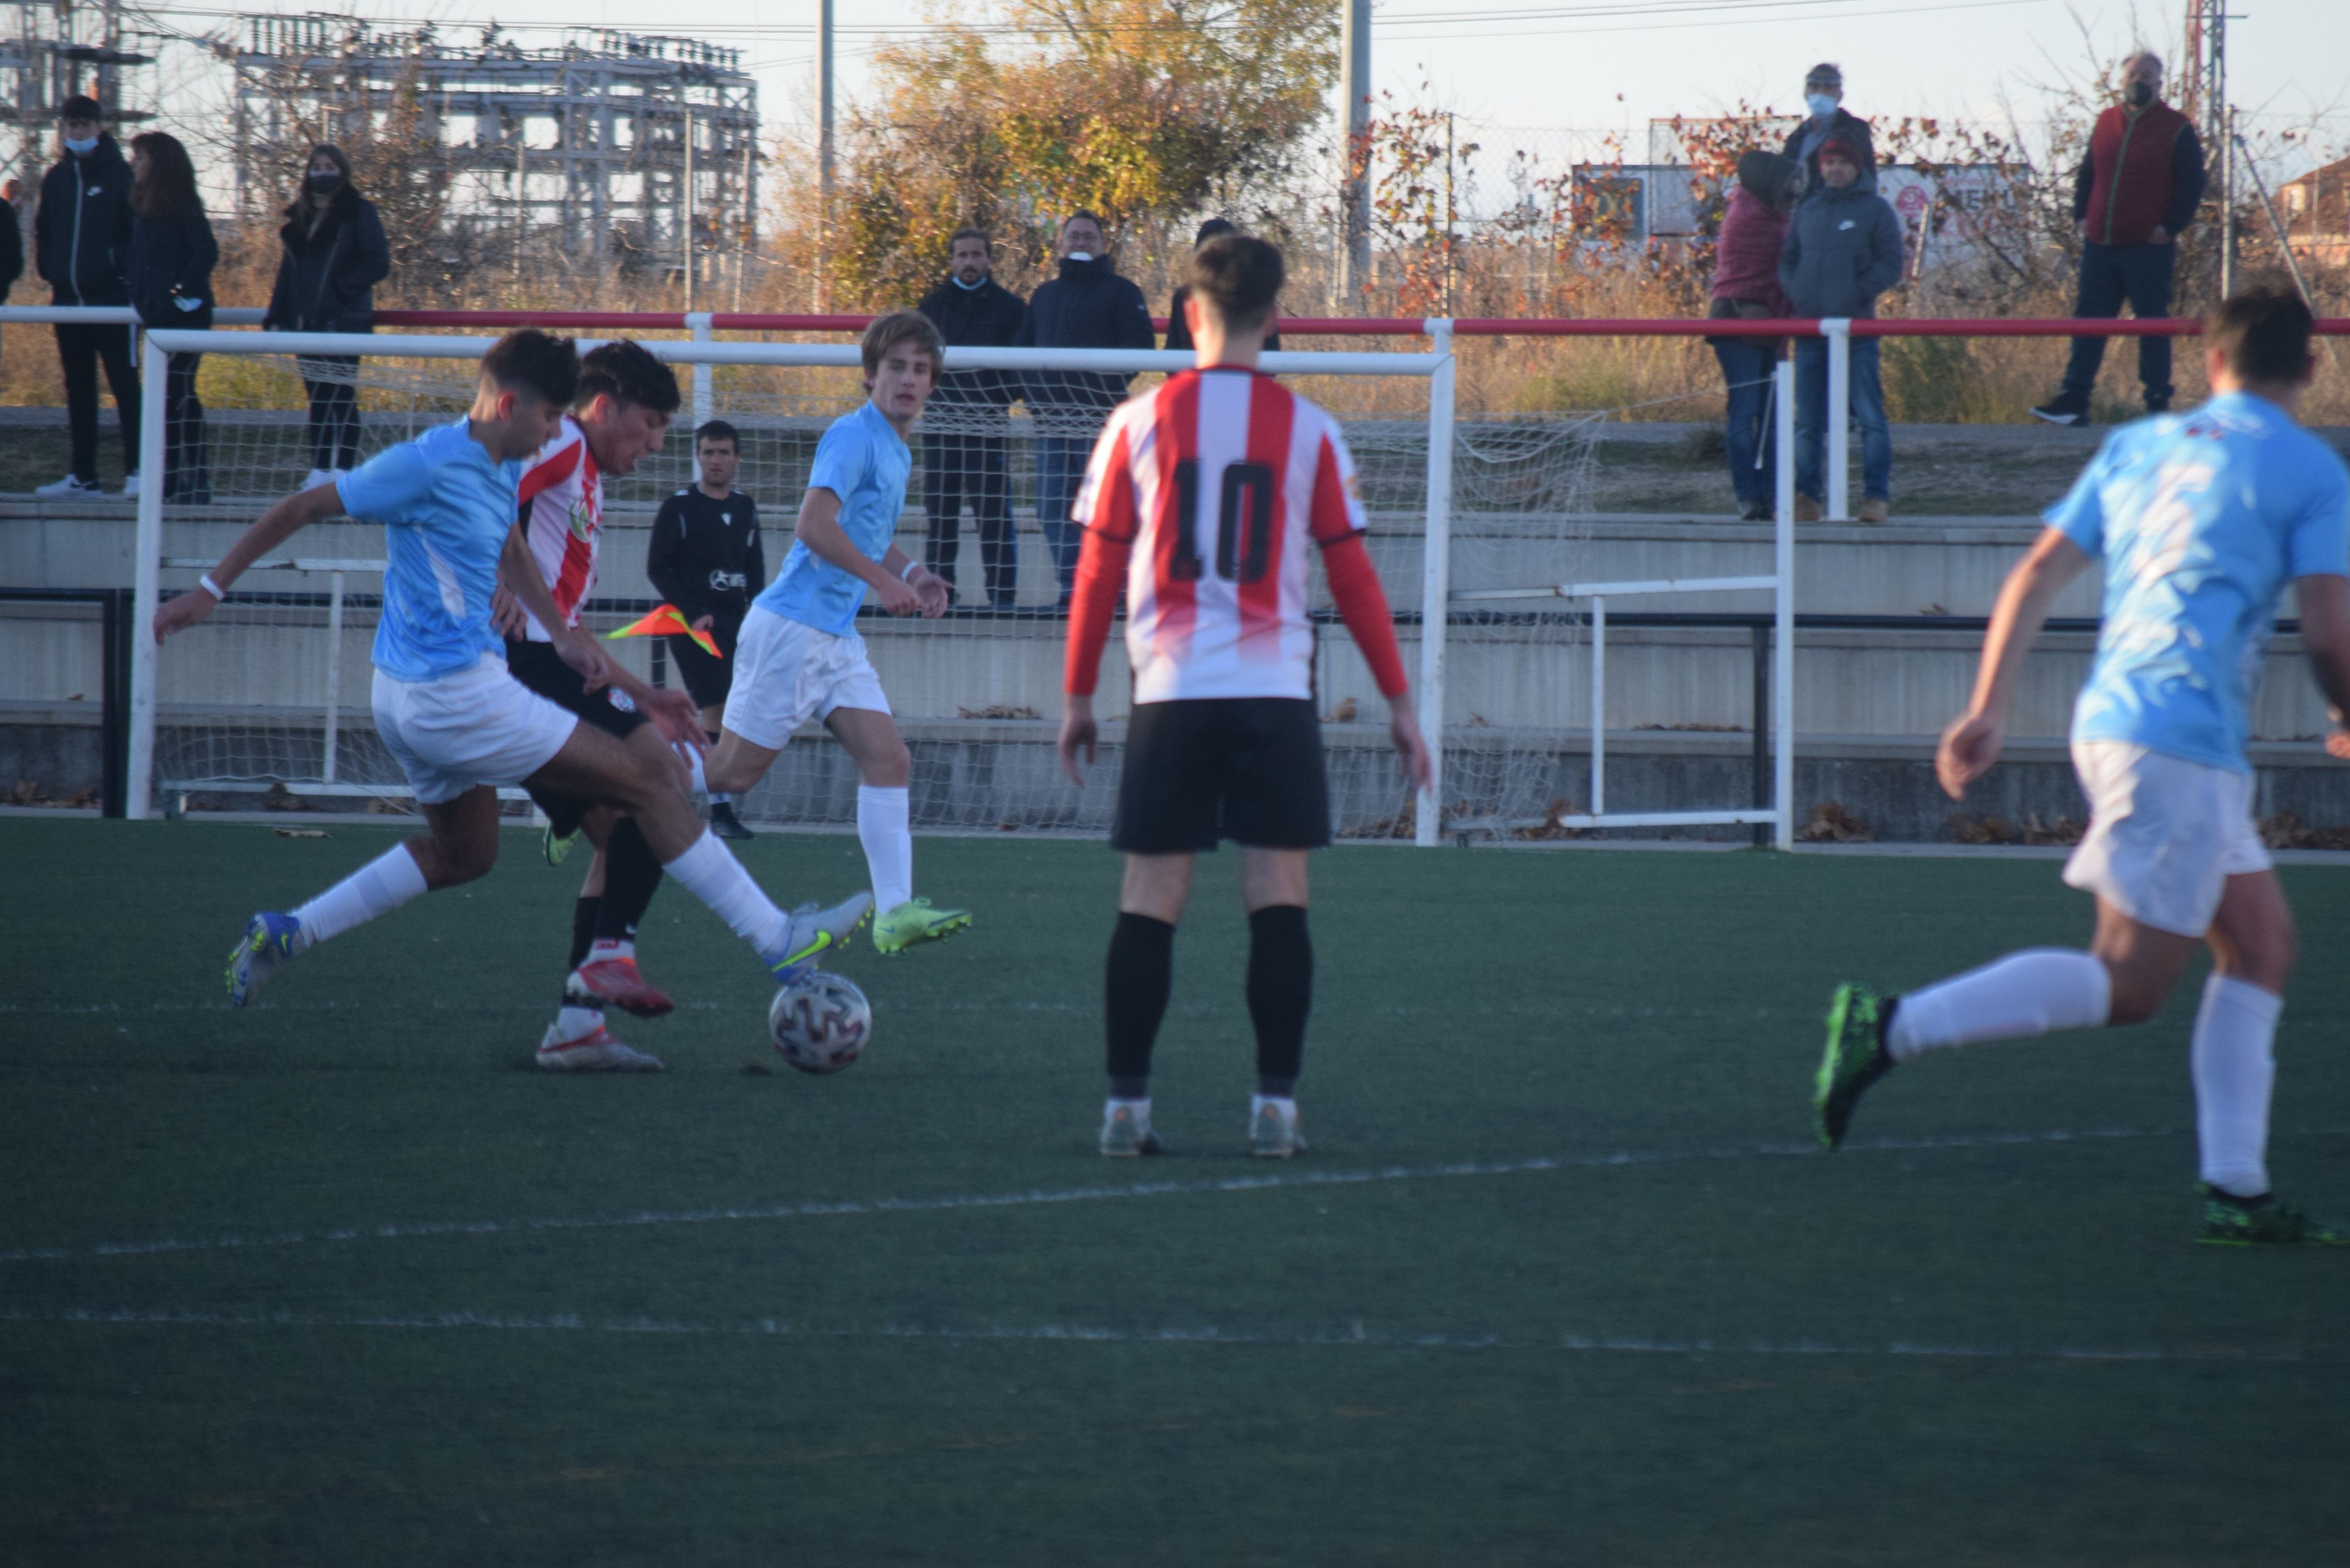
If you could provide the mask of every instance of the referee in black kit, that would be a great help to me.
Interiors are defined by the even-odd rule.
[[[740,462],[740,433],[725,421],[712,420],[694,432],[699,483],[680,490],[662,503],[653,525],[646,571],[652,585],[689,624],[712,637],[723,658],[713,658],[689,636],[671,634],[666,640],[683,683],[701,710],[701,722],[714,744],[722,723],[740,625],[753,597],[765,586],[766,576],[754,501],[733,487]],[[733,813],[730,795],[711,794],[711,827],[721,838],[746,838],[752,836]]]

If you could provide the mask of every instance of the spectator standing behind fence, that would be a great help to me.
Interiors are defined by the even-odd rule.
[[[1137,285],[1116,273],[1104,250],[1104,237],[1098,215],[1081,210],[1065,221],[1059,241],[1059,275],[1037,287],[1014,341],[1017,346],[1051,348],[1155,349],[1156,337],[1144,299]],[[1062,607],[1070,601],[1083,530],[1069,522],[1069,511],[1089,461],[1094,441],[1110,412],[1124,400],[1130,377],[1127,374],[1061,370],[1026,373],[1023,379],[1024,395],[1037,423],[1037,514],[1052,556]]]
[[[2075,173],[2073,209],[2083,240],[2074,317],[2084,318],[2115,318],[2125,298],[2140,320],[2168,316],[2178,236],[2192,221],[2205,189],[2204,153],[2192,121],[2160,99],[2164,67],[2158,56],[2142,50],[2124,63],[2123,102],[2105,109],[2093,129],[2087,154]],[[2030,411],[2043,421],[2063,425],[2089,423],[2090,397],[2107,346],[2106,337],[2075,337],[2059,395]],[[2147,412],[2166,412],[2172,400],[2172,342],[2167,335],[2138,338],[2138,367]]]
[[[1844,87],[1839,65],[1824,61],[1810,69],[1804,82],[1805,118],[1790,135],[1782,153],[1804,166],[1806,181],[1802,196],[1816,194],[1823,187],[1819,160],[1821,150],[1832,140],[1841,140],[1856,150],[1861,187],[1874,192],[1877,184],[1872,128],[1868,122],[1841,109]]]
[[[710,636],[719,649],[714,659],[691,637],[671,634],[666,639],[671,659],[699,710],[702,727],[715,744],[723,724],[734,664],[740,626],[753,598],[767,583],[754,499],[733,487],[740,462],[740,434],[725,421],[712,419],[694,432],[698,481],[663,501],[652,526],[647,562],[647,578],[691,627]],[[711,829],[723,838],[742,839],[753,836],[731,810],[731,794],[711,793]]]
[[[1016,543],[1010,500],[1008,407],[1019,390],[1020,377],[1001,370],[948,372],[941,377],[923,416],[923,496],[930,526],[924,566],[946,583],[951,596],[955,587],[962,505],[967,495],[978,527],[986,603],[996,608],[1011,608],[1016,593]],[[967,226],[951,236],[950,275],[919,302],[918,310],[938,328],[946,346],[1005,348],[1016,342],[1025,312],[1025,302],[993,280],[992,239],[985,231]]]
[[[210,329],[214,317],[212,275],[220,254],[198,190],[191,160],[182,144],[166,133],[147,131],[131,140],[133,226],[128,275],[130,297],[145,328]],[[191,504],[209,504],[212,486],[203,407],[195,388],[202,354],[174,352],[167,355],[162,414],[166,426],[162,498]]]
[[[130,303],[125,275],[131,238],[130,170],[117,144],[103,130],[101,106],[85,95],[65,99],[59,111],[62,156],[44,177],[35,226],[36,267],[53,290],[53,304],[63,306],[127,306]],[[58,323],[54,329],[65,383],[71,454],[69,474],[36,491],[45,497],[99,494],[98,464],[98,370],[101,362],[114,394],[126,451],[125,497],[138,494],[140,391],[134,355],[136,326]]]
[[[1823,188],[1797,205],[1781,253],[1778,278],[1796,317],[1872,317],[1876,296],[1899,280],[1903,270],[1903,238],[1898,216],[1861,179],[1865,147],[1833,137],[1818,151]],[[1855,516],[1862,523],[1880,524],[1888,520],[1892,454],[1879,370],[1878,339],[1857,337],[1849,339],[1849,415],[1862,429],[1864,499]],[[1818,521],[1824,490],[1823,440],[1829,420],[1845,414],[1826,409],[1827,342],[1822,337],[1797,339],[1797,521]]]
[[[283,253],[264,325],[269,330],[323,333],[367,333],[372,331],[372,290],[390,272],[389,244],[374,205],[355,190],[349,160],[338,148],[324,144],[315,147],[307,163],[301,188],[284,213],[286,222],[280,231]],[[308,430],[314,465],[304,483],[305,489],[328,483],[358,464],[359,423],[356,356],[302,357],[298,362],[308,399]]]
[[[21,234],[16,205],[21,195],[20,182],[13,178],[0,182],[0,303],[4,303],[17,278],[22,275],[24,265]]]
[[[1169,309],[1169,325],[1164,344],[1166,349],[1191,352],[1194,346],[1184,313],[1184,304],[1190,296],[1189,284],[1177,286],[1172,294]],[[1205,220],[1195,233],[1194,252],[1214,238],[1240,233],[1237,226],[1228,220],[1219,217]],[[1280,336],[1276,324],[1264,337],[1263,347],[1264,352],[1281,352]]]
[[[1778,268],[1791,211],[1800,192],[1800,165],[1792,159],[1756,149],[1742,155],[1737,167],[1738,179],[1718,234],[1710,319],[1759,319],[1788,317],[1792,307],[1779,282]],[[1710,340],[1726,381],[1726,456],[1743,521],[1767,521],[1774,516],[1776,459],[1770,413],[1773,372],[1783,351],[1783,338],[1719,337]]]

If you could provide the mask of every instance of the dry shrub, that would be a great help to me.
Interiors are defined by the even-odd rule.
[[[1838,802],[1831,800],[1815,805],[1804,825],[1796,831],[1795,838],[1802,842],[1865,843],[1876,841],[1877,835],[1872,826],[1852,814]]]
[[[2306,825],[2294,814],[2284,813],[2261,821],[2259,826],[2262,843],[2272,848],[2350,850],[2350,826],[2340,826],[2318,827]]]

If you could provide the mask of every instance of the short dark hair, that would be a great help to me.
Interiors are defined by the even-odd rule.
[[[1244,330],[1262,324],[1271,315],[1285,280],[1285,266],[1280,250],[1263,239],[1235,234],[1214,237],[1196,250],[1190,262],[1187,281],[1193,296],[1213,310],[1227,330]]]
[[[949,245],[951,254],[954,245],[967,239],[977,239],[986,245],[989,255],[993,255],[993,239],[988,231],[973,225],[965,225],[956,230],[950,237]]]
[[[58,105],[57,117],[58,120],[72,119],[101,120],[104,117],[102,108],[95,99],[87,95],[77,94],[67,98]]]
[[[2314,322],[2312,311],[2293,285],[2281,277],[2262,277],[2245,284],[2211,311],[2203,324],[2208,345],[2221,351],[2232,374],[2248,380],[2289,381],[2301,378],[2309,364]]]
[[[640,344],[625,338],[604,342],[583,358],[575,400],[583,405],[598,395],[610,395],[619,404],[642,407],[665,417],[675,414],[682,400],[674,372]]]
[[[713,419],[705,422],[695,431],[694,437],[696,447],[705,441],[723,441],[733,446],[739,454],[741,444],[741,438],[736,427],[724,420]]]
[[[1805,75],[1806,85],[1815,82],[1835,86],[1839,90],[1844,83],[1839,66],[1835,63],[1824,61],[1814,65]]]
[[[1062,222],[1060,227],[1063,232],[1071,224],[1081,220],[1093,222],[1098,229],[1105,226],[1099,214],[1088,209],[1080,208],[1069,213]]]
[[[484,356],[480,370],[504,389],[534,394],[558,407],[567,407],[573,401],[580,378],[580,363],[574,340],[554,337],[536,328],[518,328],[501,337]]]
[[[1239,233],[1238,226],[1229,220],[1220,216],[1208,218],[1200,224],[1195,234],[1194,243],[1195,248],[1218,236]]]
[[[903,310],[879,317],[868,325],[860,341],[863,373],[869,383],[889,350],[902,343],[910,343],[927,353],[931,362],[933,385],[943,368],[944,343],[937,327],[919,311]]]

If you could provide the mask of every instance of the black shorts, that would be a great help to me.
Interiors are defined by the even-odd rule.
[[[508,639],[505,645],[509,673],[526,688],[617,738],[625,738],[648,722],[642,713],[613,704],[608,688],[591,693],[584,689],[584,679],[561,659],[550,644]]]
[[[718,647],[722,657],[712,658],[690,636],[670,635],[665,639],[671,662],[696,705],[703,709],[723,705],[729,692],[741,620],[714,616],[710,634]]]
[[[1136,705],[1128,722],[1111,845],[1128,853],[1166,854],[1212,850],[1222,838],[1257,847],[1308,849],[1326,846],[1331,836],[1326,778],[1318,718],[1312,701],[1301,699],[1244,698],[1182,700]]]

